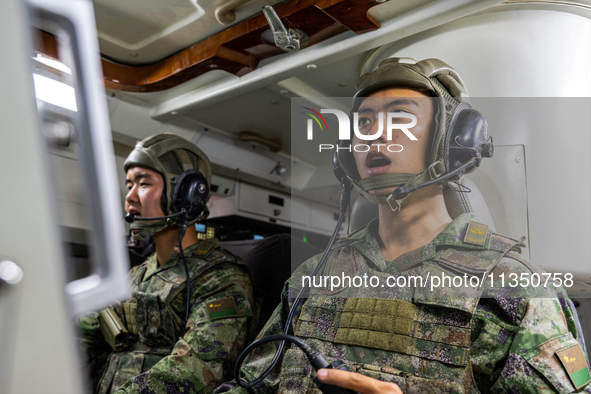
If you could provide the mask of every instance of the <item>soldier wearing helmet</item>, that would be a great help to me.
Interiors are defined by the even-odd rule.
[[[578,341],[581,337],[575,311],[562,287],[548,289],[500,286],[499,275],[543,273],[541,269],[524,260],[520,254],[523,243],[495,234],[472,213],[463,213],[452,220],[446,208],[442,187],[453,187],[460,176],[475,169],[482,158],[493,156],[485,119],[468,104],[467,91],[458,73],[444,62],[434,59],[419,61],[407,58],[391,58],[383,61],[376,70],[360,77],[352,109],[353,115],[352,140],[340,140],[337,160],[346,178],[365,198],[379,205],[379,217],[368,225],[340,240],[331,249],[326,263],[316,275],[321,284],[312,286],[309,297],[298,304],[290,333],[321,354],[328,362],[343,361],[353,373],[331,369],[320,369],[317,374],[300,348],[294,345],[284,347],[279,365],[251,392],[320,393],[312,379],[365,394],[384,393],[444,393],[567,392],[591,389],[588,384],[591,379],[585,355]],[[320,260],[319,255],[300,266],[285,285],[283,300],[258,337],[281,333],[297,293]],[[261,346],[246,359],[241,369],[242,378],[252,382],[269,366],[279,347],[279,342],[269,342]],[[495,279],[475,286],[465,282],[431,288],[429,277],[447,277],[478,276]],[[413,121],[412,140],[400,130],[388,130],[380,117],[386,113],[398,118],[397,125]],[[214,392],[247,392],[234,381],[226,383]],[[377,282],[358,285],[346,278],[377,278]],[[342,279],[339,286],[332,286],[334,276]],[[387,148],[395,145],[404,145],[404,150]],[[371,147],[355,149],[356,144]]]
[[[217,240],[199,241],[194,224],[203,214],[179,215],[179,206],[185,203],[181,197],[184,181],[190,176],[197,177],[196,187],[202,192],[209,189],[211,178],[211,165],[206,155],[193,144],[174,134],[164,134],[150,137],[138,143],[124,163],[128,193],[124,204],[129,216],[136,218],[131,225],[132,234],[139,239],[152,235],[156,250],[145,262],[130,271],[132,298],[103,311],[80,318],[78,323],[83,335],[82,344],[87,352],[93,388],[97,393],[182,392],[209,393],[222,382],[228,380],[235,360],[245,344],[253,316],[253,298],[250,273],[244,263],[220,247]],[[179,227],[186,226],[186,232],[179,245]],[[136,219],[170,216],[159,220],[140,221]],[[205,200],[196,203],[203,205],[196,212],[202,212]],[[191,292],[186,291],[189,281]]]

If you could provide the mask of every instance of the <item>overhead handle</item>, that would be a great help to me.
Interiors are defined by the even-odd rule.
[[[269,24],[271,31],[273,34],[275,45],[279,48],[286,52],[292,52],[300,49],[300,39],[303,37],[304,33],[296,29],[287,29],[283,24],[275,11],[270,5],[262,7],[263,13]]]

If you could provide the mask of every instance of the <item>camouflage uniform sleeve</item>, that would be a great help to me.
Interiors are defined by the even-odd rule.
[[[256,339],[275,334],[283,333],[285,322],[299,289],[297,278],[306,273],[304,272],[311,272],[316,265],[319,256],[315,256],[308,260],[299,267],[289,280],[285,283],[280,303],[276,308]],[[258,378],[269,367],[277,352],[280,342],[277,341],[264,344],[254,350],[245,360],[241,368],[241,375],[242,379],[250,382]],[[213,392],[216,394],[224,393],[237,394],[249,394],[253,393],[258,394],[276,393],[279,385],[279,376],[283,357],[290,345],[286,344],[277,365],[262,382],[251,389],[246,389],[239,386],[234,380],[225,383],[219,387]],[[295,312],[290,331],[293,336],[293,327],[298,318],[301,307]]]
[[[548,292],[536,295],[540,296],[532,299],[531,295],[536,289],[520,289],[530,294],[529,298],[506,299],[507,305],[512,304],[524,314],[514,327],[507,325],[499,331],[498,340],[512,337],[507,356],[497,368],[498,373],[493,374],[498,377],[490,389],[491,393],[569,393],[574,391],[591,393],[591,388],[588,384],[590,378],[587,361],[576,339],[577,333],[572,310],[566,301],[567,296],[562,286],[550,297]],[[505,270],[515,270],[515,264],[511,264],[510,259],[504,259],[499,266]],[[521,266],[519,270],[525,272],[542,272],[544,271],[528,264],[529,270]]]
[[[234,363],[245,344],[248,332],[249,320],[253,316],[252,309],[253,297],[250,276],[244,267],[232,262],[227,262],[216,265],[195,279],[197,288],[192,297],[192,305],[186,334],[176,343],[170,356],[163,358],[148,371],[136,376],[127,382],[118,393],[209,393],[223,382],[230,379]],[[218,306],[213,311],[207,306]]]
[[[105,340],[101,331],[97,313],[93,312],[79,317],[74,321],[78,331],[78,340],[81,356],[84,360],[87,368],[92,387],[96,387],[101,377],[107,362],[109,354],[111,353],[111,348]]]

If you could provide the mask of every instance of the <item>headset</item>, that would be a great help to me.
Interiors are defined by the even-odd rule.
[[[494,146],[492,136],[488,136],[488,124],[484,116],[466,102],[462,102],[456,108],[452,116],[447,133],[444,147],[445,151],[444,157],[445,165],[448,171],[435,179],[410,187],[402,186],[392,191],[391,198],[400,199],[421,188],[445,181],[457,181],[465,174],[473,172],[480,164],[483,158],[491,158],[494,153]],[[465,191],[460,189],[455,191]]]

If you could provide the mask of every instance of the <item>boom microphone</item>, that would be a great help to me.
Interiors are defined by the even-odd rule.
[[[141,221],[160,220],[177,217],[182,215],[186,213],[184,210],[183,211],[170,215],[159,217],[134,217],[132,214],[128,213],[125,217],[125,221],[128,223],[132,223],[137,220]]]

